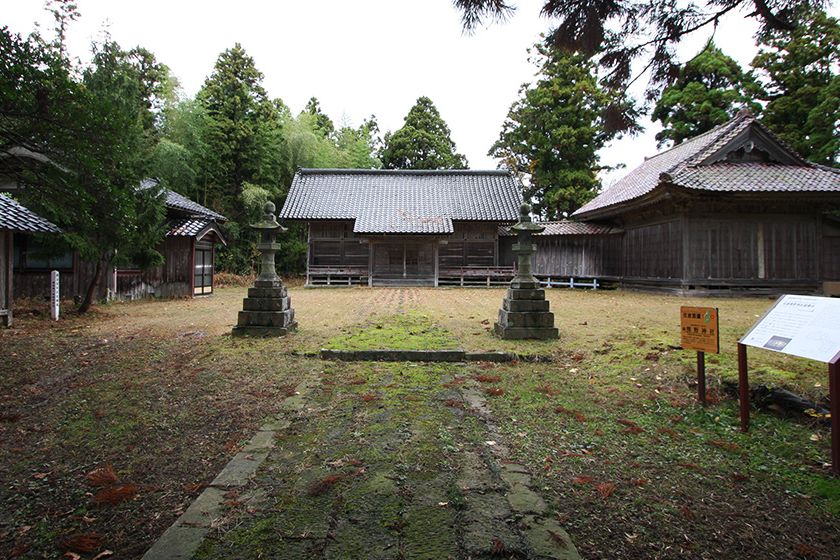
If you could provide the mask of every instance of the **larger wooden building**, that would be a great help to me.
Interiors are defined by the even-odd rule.
[[[538,239],[539,249],[535,269],[540,276],[598,278],[625,286],[693,292],[747,289],[771,291],[833,291],[840,276],[840,170],[820,166],[803,160],[746,111],[729,122],[652,157],[573,214],[573,220],[551,224]]]
[[[307,285],[463,285],[494,285],[509,281],[513,274],[512,264],[500,256],[499,226],[516,222],[521,202],[520,186],[509,172],[459,170],[421,171],[327,169],[301,169],[296,174],[279,217],[285,220],[307,222],[308,229]]]

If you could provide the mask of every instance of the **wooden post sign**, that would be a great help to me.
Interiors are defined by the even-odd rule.
[[[60,295],[59,272],[54,270],[55,271],[51,271],[50,279],[50,315],[53,320],[58,320],[60,312]]]
[[[697,350],[698,399],[704,406],[706,403],[705,356],[706,352],[719,353],[719,330],[718,309],[711,307],[701,307],[681,306],[681,345],[684,349]]]
[[[831,452],[832,472],[840,477],[840,319],[840,299],[824,297],[791,295],[783,295],[776,302],[753,326],[741,339],[738,344],[739,394],[742,432],[749,429],[749,392],[747,370],[747,346],[751,346],[828,363],[832,446]]]

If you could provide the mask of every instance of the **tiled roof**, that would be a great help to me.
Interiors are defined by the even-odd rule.
[[[731,163],[719,162],[709,165],[699,166],[688,169],[680,174],[678,184],[685,187],[712,191],[763,192],[806,192],[810,191],[831,192],[840,192],[840,170],[817,166],[798,166],[767,163]]]
[[[167,189],[163,189],[165,197],[164,202],[167,208],[186,213],[192,216],[211,218],[221,222],[227,221],[226,217],[210,209],[205,207],[174,191]],[[148,188],[157,186],[160,183],[155,179],[146,179],[141,182],[140,188]]]
[[[536,235],[548,236],[571,235],[602,235],[611,233],[617,229],[615,227],[587,222],[579,222],[568,220],[551,222],[540,222],[546,229],[541,233]]]
[[[211,222],[205,219],[183,219],[179,220],[176,220],[170,223],[170,228],[166,235],[169,236],[184,236],[191,237],[196,235],[209,225]]]
[[[227,244],[215,221],[211,219],[190,218],[188,219],[180,219],[171,221],[169,225],[169,229],[166,234],[167,237],[203,237],[205,233],[212,231],[217,235],[222,243]]]
[[[452,221],[516,221],[521,201],[520,187],[511,174],[505,171],[439,170],[431,171],[319,169],[301,169],[295,175],[286,201],[279,215],[280,219],[305,220],[356,219],[354,231],[361,233],[452,233]]]
[[[544,231],[535,235],[542,236],[583,235],[602,235],[619,232],[620,230],[612,226],[597,224],[590,222],[581,222],[569,220],[562,220],[558,221],[538,222],[541,225],[545,227]],[[515,234],[510,230],[510,226],[500,226],[498,232],[500,236],[514,236]]]
[[[803,160],[755,119],[750,112],[742,112],[732,120],[660,153],[650,158],[575,212],[574,216],[584,216],[593,211],[615,206],[638,198],[650,192],[664,181],[683,187],[702,190],[738,192],[828,192],[840,190],[840,173],[830,169]],[[703,162],[753,126],[769,138],[797,164],[750,162],[731,163],[727,162],[704,163]]]
[[[50,222],[34,213],[12,199],[0,194],[0,230],[7,230],[25,232],[60,233],[60,229]]]

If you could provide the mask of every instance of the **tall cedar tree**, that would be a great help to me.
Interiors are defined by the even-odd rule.
[[[238,44],[220,54],[210,75],[197,95],[206,115],[206,128],[203,135],[206,148],[201,166],[206,174],[206,199],[209,205],[227,216],[231,220],[224,226],[231,242],[227,248],[219,253],[220,268],[234,272],[247,273],[253,271],[256,237],[248,227],[249,213],[246,203],[254,201],[253,193],[244,193],[247,185],[264,188],[273,199],[281,196],[288,179],[281,116],[262,85],[263,75],[256,67],[253,58]]]
[[[674,0],[544,0],[542,15],[559,21],[550,38],[554,45],[569,52],[577,52],[596,57],[605,74],[605,83],[611,90],[624,91],[645,72],[651,71],[647,94],[649,101],[658,98],[663,88],[678,78],[680,66],[676,59],[675,48],[684,37],[699,30],[711,31],[724,15],[742,13],[757,20],[762,31],[791,31],[799,24],[805,10],[820,8],[826,3],[822,0],[705,0],[690,2]],[[473,31],[486,19],[507,19],[515,10],[515,5],[503,0],[453,0],[454,5],[461,11],[464,28]],[[632,114],[620,113],[621,105],[617,103],[607,124],[611,127],[627,127],[633,124]],[[638,59],[642,64],[632,65]]]
[[[761,121],[789,144],[806,159],[829,166],[838,166],[840,153],[840,75],[836,72],[840,61],[840,27],[837,20],[820,11],[809,15],[808,23],[801,25],[791,32],[775,31],[766,34],[763,38],[764,43],[752,64],[757,69],[764,71],[767,79],[761,97],[767,103]]]
[[[465,157],[456,152],[456,147],[450,136],[450,130],[433,103],[428,97],[420,97],[405,118],[404,125],[392,134],[385,134],[384,147],[381,153],[382,166],[387,169],[465,169],[468,165]]]
[[[754,91],[755,83],[751,75],[743,71],[735,60],[726,55],[710,41],[704,49],[682,67],[674,84],[666,88],[654,108],[652,118],[661,122],[664,129],[655,136],[661,146],[669,142],[679,145],[683,140],[693,137],[729,120],[741,109],[747,107],[756,112],[760,110],[760,105],[750,101],[749,90]]]
[[[79,312],[86,312],[93,301],[104,270],[110,264],[130,260],[143,265],[158,264],[162,258],[153,248],[161,240],[164,209],[158,193],[153,190],[137,191],[143,173],[143,158],[148,153],[152,139],[145,127],[155,119],[149,111],[166,71],[146,53],[127,52],[111,41],[95,44],[92,62],[87,68],[75,68],[67,56],[62,42],[66,25],[78,15],[73,4],[58,3],[54,11],[58,25],[56,41],[48,43],[35,33],[26,39],[10,33],[6,27],[0,30],[1,66],[0,77],[0,147],[4,152],[24,148],[40,156],[4,158],[4,173],[12,174],[25,188],[20,194],[23,201],[62,227],[65,240],[86,259],[95,263],[95,272],[87,288]]]
[[[599,168],[597,152],[618,133],[605,127],[605,114],[612,101],[610,96],[598,85],[593,73],[593,66],[582,54],[568,54],[538,43],[534,48],[531,59],[540,69],[539,80],[534,84],[524,84],[520,90],[520,97],[511,107],[498,139],[487,154],[502,161],[501,165],[513,170],[526,180],[524,198],[532,202],[536,213],[550,219],[569,215],[594,196],[600,185],[597,175]]]

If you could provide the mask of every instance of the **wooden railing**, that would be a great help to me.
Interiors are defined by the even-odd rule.
[[[309,266],[307,270],[306,286],[316,286],[367,285],[369,276],[368,268],[365,266]]]
[[[514,267],[508,267],[496,266],[492,267],[482,266],[463,266],[461,267],[454,267],[440,268],[438,276],[438,285],[445,285],[470,286],[497,286],[509,283],[515,273]]]

